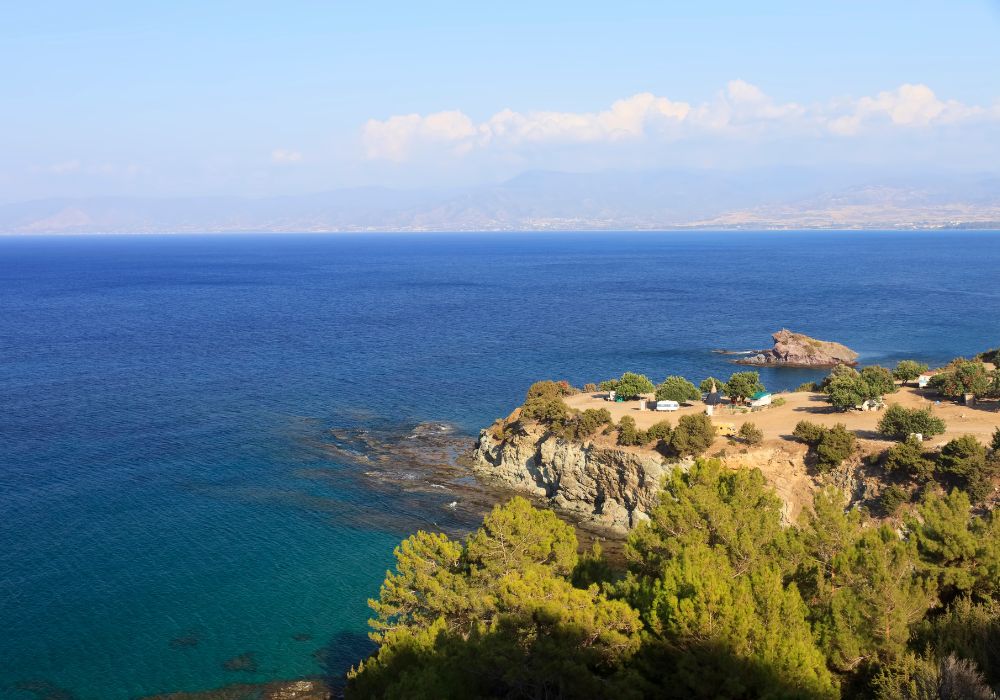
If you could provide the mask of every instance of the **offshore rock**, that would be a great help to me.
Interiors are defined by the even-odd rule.
[[[533,496],[547,498],[557,507],[618,532],[625,532],[647,518],[656,501],[664,475],[675,466],[654,455],[639,454],[621,449],[597,446],[590,442],[571,441],[547,432],[540,425],[527,425],[500,439],[491,428],[482,430],[473,455],[473,469],[485,479]]]
[[[762,350],[752,355],[735,361],[739,364],[762,366],[812,367],[833,367],[839,365],[857,365],[858,354],[840,343],[818,340],[802,334],[783,329],[773,335],[774,347],[769,350]]]

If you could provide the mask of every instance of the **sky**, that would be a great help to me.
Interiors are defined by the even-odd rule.
[[[795,166],[933,174],[938,171],[996,172],[1000,161],[1000,0],[748,2],[462,2],[229,2],[0,1],[0,203],[63,196],[287,195],[363,186],[413,188],[498,182],[533,169],[577,172],[684,168],[723,169]]]

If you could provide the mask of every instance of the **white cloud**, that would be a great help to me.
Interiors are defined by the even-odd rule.
[[[867,122],[888,122],[895,126],[910,127],[926,127],[937,124],[950,124],[986,115],[987,111],[979,107],[965,105],[955,100],[942,101],[928,86],[921,84],[904,84],[894,90],[880,92],[876,97],[864,97],[854,103],[852,112],[829,120],[829,129],[835,133],[849,135],[856,133]]]
[[[303,158],[302,154],[300,152],[286,149],[274,149],[271,154],[271,161],[277,164],[292,164],[301,162]]]
[[[363,138],[367,153],[370,158],[382,158],[392,160],[403,160],[414,143],[418,141],[443,144],[460,142],[476,135],[477,130],[471,119],[459,111],[443,111],[423,116],[416,114],[394,116],[384,121],[370,120],[365,124]]]
[[[985,118],[1000,120],[1000,105],[985,109],[952,100],[940,100],[926,84],[906,84],[875,96],[806,106],[795,102],[777,102],[749,81],[733,80],[711,100],[697,106],[644,92],[614,102],[608,109],[595,112],[562,112],[540,111],[523,113],[505,108],[478,124],[458,109],[425,115],[413,114],[392,116],[384,120],[370,119],[363,127],[362,138],[368,158],[402,162],[418,150],[431,149],[459,156],[476,150],[499,149],[515,150],[528,145],[571,143],[584,144],[654,141],[669,142],[709,135],[735,138],[786,137],[792,134],[833,134],[849,136],[879,124],[902,128],[935,126]]]

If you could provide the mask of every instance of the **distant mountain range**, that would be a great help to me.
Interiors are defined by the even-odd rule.
[[[607,172],[584,174],[532,171],[500,184],[460,189],[395,190],[375,187],[344,189],[309,195],[258,198],[216,197],[133,198],[129,197],[54,198],[0,206],[0,234],[280,232],[731,229],[865,229],[1000,228],[1000,176],[882,177],[859,184],[856,177],[799,169],[782,168],[735,173],[706,171]]]

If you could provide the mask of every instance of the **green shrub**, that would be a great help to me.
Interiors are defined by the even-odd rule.
[[[744,441],[747,445],[754,446],[759,445],[763,440],[763,432],[752,422],[744,422],[741,426],[737,434],[740,439]]]
[[[681,416],[676,427],[673,431],[669,444],[670,449],[676,456],[698,456],[708,449],[713,442],[716,434],[715,428],[708,416],[703,414]]]
[[[575,425],[574,436],[578,438],[583,438],[592,436],[603,426],[612,423],[612,417],[608,410],[603,408],[599,409],[590,408],[585,410],[576,418]]]
[[[952,439],[942,447],[938,462],[941,472],[956,478],[960,486],[966,491],[973,502],[979,503],[985,500],[993,491],[993,483],[1000,472],[1000,459],[995,455],[988,455],[986,447],[980,443],[971,434]]]
[[[646,433],[638,429],[635,420],[630,416],[625,416],[620,419],[618,426],[618,435],[617,444],[623,446],[637,446],[642,445],[648,442]]]
[[[960,358],[952,362],[947,371],[935,375],[931,380],[931,387],[941,395],[951,398],[959,398],[967,394],[982,396],[989,393],[992,385],[992,379],[982,362],[975,360],[965,360]]]
[[[796,387],[794,391],[797,392],[816,392],[821,390],[820,384],[814,382],[805,382]]]
[[[568,406],[560,398],[552,398],[548,399],[534,399],[525,403],[522,412],[523,417],[543,423],[553,424],[564,423],[569,417],[571,412]]]
[[[771,407],[779,407],[785,405],[787,402],[785,398],[781,397],[777,397],[772,399]]]
[[[562,399],[564,389],[558,383],[551,381],[542,381],[534,383],[528,390],[526,399],[523,405],[521,415],[526,418],[547,424],[562,425],[571,417],[571,411]]]
[[[599,389],[595,383],[586,383],[583,388],[584,392],[593,393]]]
[[[834,407],[840,410],[849,410],[861,404],[870,397],[870,388],[858,373],[848,374],[844,373],[832,377],[829,383],[823,388],[830,402]]]
[[[850,456],[854,448],[856,441],[855,435],[847,429],[845,425],[838,423],[832,428],[823,431],[814,449],[816,455],[818,468],[823,471],[839,466],[841,462]]]
[[[826,429],[823,426],[804,420],[797,423],[793,431],[793,436],[809,446],[815,446],[819,441],[823,433]]]
[[[888,471],[905,473],[925,481],[933,477],[935,466],[934,461],[925,456],[921,443],[914,437],[910,436],[905,440],[891,447],[885,454],[884,466]]]
[[[660,441],[669,442],[673,431],[671,423],[665,419],[654,424],[646,431],[647,437],[649,442],[656,441]]]
[[[877,429],[879,433],[898,440],[906,439],[910,434],[920,434],[927,437],[945,433],[946,428],[944,421],[936,417],[929,408],[923,409],[909,409],[897,404],[891,404],[878,423]]]
[[[536,382],[530,386],[526,395],[526,401],[535,398],[563,397],[576,393],[566,380],[557,381],[545,380]]]
[[[619,380],[615,379],[611,379],[602,381],[598,385],[598,389],[601,391],[613,391],[617,390]]]
[[[879,502],[884,514],[891,517],[897,513],[901,505],[909,500],[907,492],[898,485],[892,485],[885,489],[880,496]]]
[[[991,444],[991,448],[993,452],[1000,452],[1000,427],[998,427],[993,434]]]

